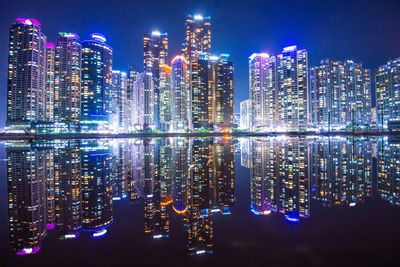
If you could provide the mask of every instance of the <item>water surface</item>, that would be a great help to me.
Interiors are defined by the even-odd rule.
[[[95,140],[15,141],[1,143],[0,182],[0,259],[8,266],[52,266],[56,265],[99,266],[133,265],[142,266],[300,266],[395,265],[400,229],[400,142],[383,137],[277,137],[221,138],[174,138]]]

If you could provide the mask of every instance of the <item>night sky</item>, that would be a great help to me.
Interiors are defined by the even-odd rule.
[[[168,33],[170,48],[169,53],[170,59],[180,51],[184,36],[185,15],[199,13],[212,18],[212,49],[214,54],[229,53],[235,66],[236,98],[236,112],[240,102],[248,97],[248,57],[254,52],[280,53],[283,47],[295,44],[308,50],[310,67],[324,58],[340,60],[349,59],[356,61],[373,70],[390,59],[400,56],[400,1],[380,1],[356,0],[316,1],[223,0],[206,1],[150,0],[135,1],[129,0],[94,0],[86,1],[70,0],[66,1],[44,0],[2,0],[0,4],[0,92],[1,105],[5,108],[0,109],[0,127],[4,126],[6,115],[7,57],[8,51],[8,30],[16,17],[30,17],[38,19],[42,24],[42,30],[48,37],[48,41],[55,41],[58,31],[75,32],[84,40],[93,32],[99,32],[105,35],[114,52],[113,69],[126,70],[129,65],[141,71],[143,67],[143,51],[142,40],[144,30],[158,30]]]

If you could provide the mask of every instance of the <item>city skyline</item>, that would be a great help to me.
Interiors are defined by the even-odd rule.
[[[235,96],[235,112],[239,112],[239,103],[247,98],[248,91],[247,68],[247,58],[253,52],[260,52],[265,51],[271,54],[277,54],[283,46],[294,45],[307,49],[309,56],[309,66],[315,66],[322,58],[330,58],[334,60],[343,60],[352,59],[356,62],[362,62],[363,66],[371,69],[373,77],[377,68],[389,60],[396,59],[399,55],[394,49],[400,43],[400,39],[391,28],[400,19],[394,15],[400,7],[394,3],[386,2],[381,5],[366,3],[362,5],[357,1],[346,3],[347,7],[340,11],[340,7],[329,12],[329,4],[313,6],[311,1],[306,1],[298,4],[299,14],[294,14],[293,20],[286,22],[282,20],[285,16],[270,15],[262,17],[261,26],[254,22],[256,18],[261,19],[259,12],[251,13],[259,3],[251,3],[246,6],[235,4],[228,5],[211,3],[205,3],[201,5],[182,4],[172,11],[176,13],[176,19],[169,21],[167,14],[160,14],[163,4],[151,9],[157,16],[145,16],[146,12],[139,14],[134,29],[129,23],[125,23],[128,29],[120,30],[114,23],[127,19],[118,19],[110,14],[110,22],[92,17],[91,21],[65,20],[52,18],[52,14],[42,12],[55,7],[43,1],[39,6],[46,6],[40,11],[27,2],[23,11],[17,9],[10,4],[5,4],[6,15],[0,21],[2,28],[8,28],[14,17],[19,16],[34,17],[43,23],[43,30],[48,36],[48,40],[55,41],[56,33],[63,30],[74,32],[84,37],[93,32],[101,32],[107,36],[114,53],[114,69],[127,71],[127,66],[133,66],[139,70],[142,59],[140,45],[144,30],[160,30],[168,32],[169,42],[171,48],[169,54],[174,56],[182,48],[180,43],[184,36],[184,20],[186,14],[200,13],[211,17],[212,21],[212,51],[217,54],[222,53],[229,53],[235,65],[235,81],[236,85]],[[376,27],[370,19],[363,26],[356,20],[365,17],[371,18],[367,14],[373,14],[377,17],[385,15],[385,20]],[[326,25],[318,25],[310,23],[319,19],[311,11],[324,10],[324,14],[318,16],[330,16]],[[352,8],[361,8],[364,12],[351,18],[347,16],[345,10]],[[5,83],[4,74],[0,79],[0,94],[5,97]],[[238,35],[233,31],[229,31],[236,24],[240,36],[252,38],[234,38]],[[234,17],[237,21],[227,16],[228,11],[239,12]],[[5,60],[4,52],[0,57],[2,63],[0,70],[4,70]],[[0,127],[4,126],[5,114],[0,114]],[[84,3],[78,9],[84,14],[88,3]],[[375,38],[369,37],[371,32],[386,38]],[[282,8],[283,4],[273,4],[267,2],[271,7]],[[346,29],[341,32],[337,30],[341,24],[346,24]],[[299,20],[297,26],[293,23],[301,14],[304,20]],[[322,38],[322,32],[330,32],[329,36]],[[342,6],[345,2],[335,1],[336,5]],[[336,37],[337,42],[328,43],[330,39]],[[375,39],[391,41],[377,43]],[[8,44],[1,43],[0,48],[4,49]],[[310,10],[305,11],[307,5],[312,6]],[[274,23],[266,26],[275,17]],[[99,7],[95,6],[94,9],[100,12]],[[133,45],[136,49],[127,49]],[[331,24],[338,21],[337,26]],[[307,30],[306,25],[312,28]],[[342,35],[346,38],[337,38]],[[81,16],[77,11],[77,17]],[[359,31],[353,31],[358,27]],[[126,42],[127,38],[132,41]]]

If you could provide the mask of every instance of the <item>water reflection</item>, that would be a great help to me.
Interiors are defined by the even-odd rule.
[[[171,216],[179,216],[186,238],[187,254],[192,255],[214,252],[214,216],[218,214],[224,216],[234,212],[235,196],[235,153],[240,151],[240,164],[250,170],[250,203],[249,210],[257,216],[279,214],[289,223],[297,223],[311,216],[311,200],[324,207],[345,206],[350,208],[364,202],[376,192],[382,199],[399,206],[400,178],[400,143],[379,138],[361,139],[336,137],[326,138],[294,137],[275,137],[257,138],[253,137],[236,140],[229,138],[177,138],[159,139],[97,140],[36,142],[10,142],[6,144],[10,243],[13,251],[18,255],[38,253],[49,231],[54,231],[60,240],[77,239],[84,234],[96,239],[104,237],[113,226],[113,201],[143,202],[144,225],[143,234],[150,239],[167,239],[174,235],[170,227]]]

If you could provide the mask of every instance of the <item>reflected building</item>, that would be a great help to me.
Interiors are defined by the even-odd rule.
[[[269,215],[272,211],[284,214],[286,219],[291,222],[297,222],[302,218],[308,218],[310,214],[310,186],[308,172],[308,147],[306,138],[292,138],[282,140],[278,138],[252,138],[250,146],[251,152],[250,184],[251,182],[251,211],[257,215]]]
[[[82,215],[81,168],[80,151],[78,143],[71,141],[66,141],[53,150],[54,160],[54,174],[55,196],[55,209],[57,230],[61,239],[68,239],[78,237],[82,228]]]
[[[372,195],[372,146],[370,140],[359,140],[355,141],[345,138],[321,138],[310,141],[310,174],[313,194],[312,198],[321,201],[323,205],[328,207],[344,205],[354,206],[363,201]]]
[[[10,244],[12,249],[17,255],[34,254],[38,252],[42,241],[47,235],[46,227],[48,211],[46,205],[47,196],[46,179],[46,150],[33,147],[29,144],[22,142],[14,142],[6,146],[7,157],[8,205]]]
[[[106,141],[89,141],[86,143],[82,143],[80,149],[81,164],[82,204],[82,214],[83,230],[93,232],[92,236],[95,237],[100,233],[104,233],[104,229],[108,227],[113,222],[112,205],[112,183],[111,179],[112,163],[112,153]]]
[[[400,164],[399,160],[400,156],[400,144],[397,142],[390,141],[386,139],[381,139],[378,143],[378,185],[377,183],[378,193],[381,198],[396,206],[400,206]]]

